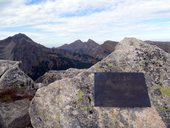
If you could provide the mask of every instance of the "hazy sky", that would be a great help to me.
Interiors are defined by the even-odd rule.
[[[144,40],[148,39],[153,40],[170,40],[170,0],[0,0],[0,39],[7,38],[5,37],[11,36],[17,33],[24,33],[30,37],[35,41],[49,47],[61,45],[65,43],[70,43],[77,39],[80,39],[84,41],[88,40],[90,38],[101,44],[104,40],[116,40],[118,41],[125,37],[130,36],[136,37]]]

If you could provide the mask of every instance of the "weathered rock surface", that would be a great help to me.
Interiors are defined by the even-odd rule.
[[[0,61],[1,65],[5,65],[4,66],[0,67],[4,70],[2,74],[1,73],[0,82],[0,89],[15,89],[17,91],[18,95],[26,95],[24,94],[34,95],[35,92],[34,88],[34,84],[33,80],[26,75],[19,67],[19,62],[12,61],[8,61],[7,59],[7,61],[3,60],[2,62],[2,60]]]
[[[9,103],[2,103],[0,104],[0,108],[1,122],[2,120],[1,124],[1,128],[24,128],[31,125],[30,120],[30,118],[28,112],[29,105],[30,101],[27,99],[22,99],[24,100],[20,100]]]
[[[60,80],[64,78],[72,78],[74,77],[79,73],[83,71],[85,71],[85,69],[79,69],[69,68],[71,69],[57,71],[53,70],[50,71],[46,73],[35,81],[38,83],[44,83],[42,84],[47,85],[57,80]]]
[[[2,74],[5,73],[6,69],[7,70],[12,66],[17,63],[19,63],[14,61],[0,60],[0,76],[4,75]]]
[[[0,83],[0,124],[1,128],[25,128],[25,127],[30,125],[30,118],[28,112],[30,101],[33,97],[35,93],[34,83],[19,67],[19,62],[13,61],[4,60],[0,60],[0,68],[1,72]]]
[[[170,102],[170,98],[168,95],[161,93],[155,93],[155,90],[160,90],[160,88],[169,88],[170,84],[170,55],[159,48],[155,46],[150,45],[143,42],[134,38],[125,38],[116,46],[116,50],[111,54],[100,62],[93,66],[89,69],[80,73],[74,78],[66,78],[55,82],[45,87],[40,88],[37,92],[31,103],[29,111],[31,119],[31,122],[34,128],[49,128],[53,127],[60,128],[105,128],[114,128],[112,127],[121,128],[161,128],[170,127],[170,117],[169,113],[170,109],[168,105]],[[119,72],[144,72],[146,81],[152,106],[153,107],[147,108],[107,108],[95,107],[94,104],[93,94],[94,72],[110,72],[108,71]]]

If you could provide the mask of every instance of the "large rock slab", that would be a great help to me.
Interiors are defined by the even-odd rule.
[[[168,105],[170,98],[166,95],[160,92],[160,88],[169,88],[170,76],[170,55],[157,47],[146,44],[143,42],[134,38],[125,38],[116,46],[116,50],[111,54],[100,62],[93,66],[89,69],[79,74],[73,78],[68,78],[57,81],[45,87],[38,89],[35,96],[32,101],[30,107],[29,111],[31,119],[31,122],[34,128],[49,128],[54,127],[61,128],[98,128],[102,128],[104,127],[111,128],[115,127],[120,128],[141,128],[145,127],[150,128],[154,128],[161,127],[159,128],[169,127],[169,124],[168,124],[170,116],[168,116],[170,108],[169,109]],[[152,107],[144,108],[129,108],[95,107],[94,104],[93,94],[94,92],[94,72],[110,72],[108,71],[119,72],[143,72],[145,75],[146,82],[149,92],[150,100],[151,98]],[[158,91],[160,93],[154,93]]]
[[[76,76],[78,74],[83,71],[85,71],[85,69],[81,69],[69,68],[71,69],[57,71],[53,70],[50,71],[45,73],[43,76],[39,77],[36,81],[38,83],[42,83],[44,86],[49,84],[57,80],[60,80],[64,78],[72,78]]]
[[[2,120],[1,125],[2,125],[1,128],[26,128],[24,127],[29,126],[31,125],[30,120],[30,118],[28,112],[29,105],[30,101],[26,99],[22,100],[18,100],[13,102],[7,103],[0,103],[0,108],[1,122]]]
[[[16,64],[17,66],[19,63],[20,62],[12,61],[4,60],[0,60],[0,76],[4,74],[3,73],[11,67]]]
[[[19,67],[19,62],[1,60],[0,62],[0,66],[2,66],[1,68],[3,69],[4,67],[4,71],[0,78],[0,88],[1,90],[6,89],[13,89],[17,91],[18,95],[26,95],[24,94],[34,95],[35,91],[34,85],[34,81],[25,74]]]
[[[1,128],[24,128],[31,125],[30,120],[29,113],[28,115],[28,110],[30,102],[34,95],[36,90],[34,86],[35,85],[34,83],[19,67],[20,62],[4,60],[0,60],[0,68],[1,72],[0,81],[0,124]]]

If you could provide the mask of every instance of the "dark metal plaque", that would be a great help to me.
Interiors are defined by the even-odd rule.
[[[104,107],[149,107],[151,106],[148,94],[147,87],[145,81],[144,74],[142,73],[122,73],[102,72],[98,72],[100,73],[95,73],[94,88],[94,98],[95,106]]]

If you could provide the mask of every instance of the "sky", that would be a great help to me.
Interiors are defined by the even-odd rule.
[[[0,0],[0,40],[18,33],[24,33],[35,41],[39,43],[48,47],[57,47],[62,45],[66,43],[70,43],[80,38],[83,41],[87,41],[89,38],[94,40],[99,43],[102,43],[106,40],[112,40],[119,41],[126,37],[135,37],[144,40],[170,41],[170,0]]]

